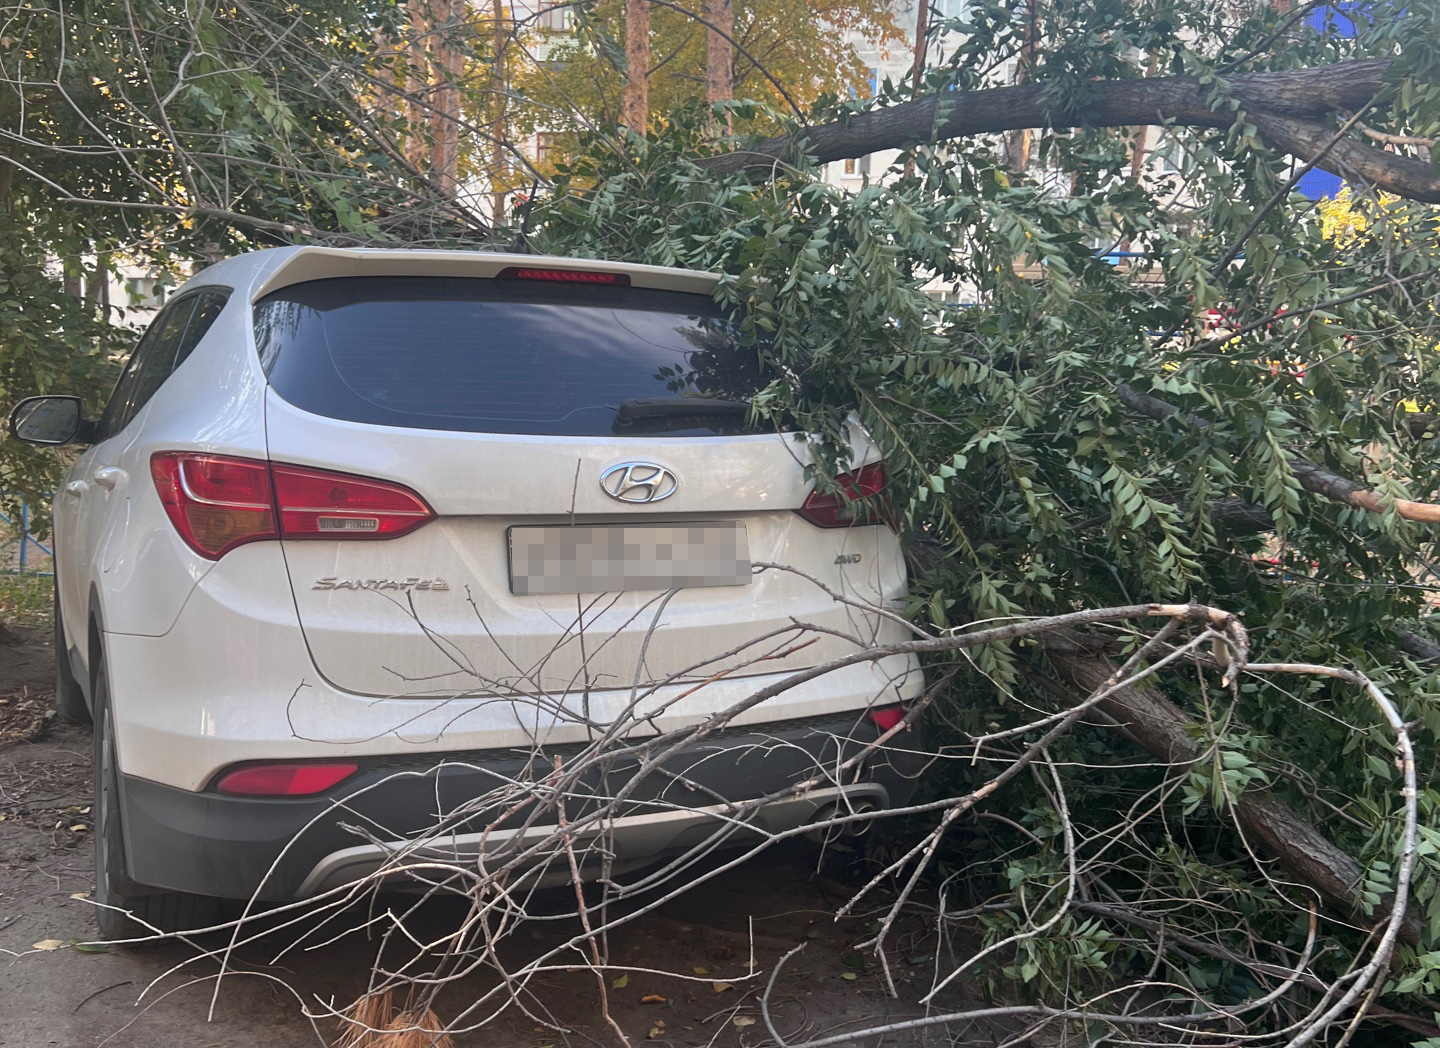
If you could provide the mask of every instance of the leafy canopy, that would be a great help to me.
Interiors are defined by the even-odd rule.
[[[537,248],[725,272],[723,298],[741,308],[760,352],[807,376],[803,385],[776,382],[759,408],[796,415],[825,440],[824,473],[844,470],[839,431],[852,411],[887,451],[897,504],[924,547],[911,611],[934,627],[1151,600],[1197,601],[1242,611],[1258,649],[1277,660],[1359,665],[1382,680],[1425,733],[1440,732],[1435,673],[1397,654],[1394,629],[1423,629],[1433,603],[1435,539],[1431,528],[1329,502],[1301,488],[1297,459],[1373,485],[1383,496],[1436,500],[1440,340],[1434,306],[1440,231],[1433,208],[1352,188],[1345,206],[1364,234],[1337,235],[1338,205],[1318,205],[1294,192],[1293,170],[1238,112],[1228,130],[1167,130],[1172,169],[1134,178],[1131,131],[1087,130],[1043,135],[1031,178],[1003,169],[995,141],[919,145],[880,182],[848,196],[801,169],[717,178],[694,161],[706,151],[703,121],[674,125],[622,157],[600,144],[562,173],[554,196],[534,215]],[[1369,702],[1342,684],[1245,681],[1233,694],[1183,674],[1166,679],[1167,692],[1201,722],[1206,758],[1177,783],[1136,762],[1135,750],[1110,732],[1075,732],[1057,750],[1071,812],[1085,812],[1081,860],[1118,868],[1109,884],[1127,906],[1163,905],[1173,927],[1266,955],[1256,942],[1294,943],[1305,925],[1283,886],[1254,878],[1250,858],[1225,825],[1229,804],[1251,784],[1269,787],[1367,865],[1365,896],[1375,906],[1388,889],[1398,829],[1397,770]],[[1217,108],[1233,107],[1222,71],[1280,70],[1356,57],[1393,56],[1392,86],[1367,113],[1376,124],[1422,138],[1440,130],[1434,74],[1440,10],[1432,3],[1354,13],[1356,36],[1307,25],[1275,7],[1113,2],[1040,4],[1033,75],[1063,105],[1083,111],[1088,84],[1161,71],[1202,75]],[[961,732],[1022,724],[1055,698],[1036,678],[1053,676],[1035,650],[984,650],[950,686],[949,718]],[[1055,905],[1066,876],[1054,791],[1012,785],[1006,808],[1025,831],[987,822],[978,856],[1011,855],[1007,889]],[[1135,955],[1113,931],[1069,913],[1027,944],[1008,974],[1057,995]],[[1020,46],[1028,4],[972,4],[957,51],[928,75],[930,89],[976,87],[981,69]],[[1425,929],[1391,994],[1440,989],[1439,835],[1426,829],[1416,893]],[[1131,414],[1120,401],[1126,387],[1177,405],[1183,414],[1161,422]],[[1337,975],[1359,944],[1340,921],[1323,929],[1332,950],[1319,969]],[[1432,746],[1425,749],[1421,814],[1432,828],[1440,811]],[[1191,986],[1220,993],[1235,974],[1226,964],[1195,961]],[[943,308],[922,289],[936,277],[970,304]],[[994,941],[1017,931],[1021,916],[1001,912],[985,919]],[[1237,504],[1259,507],[1274,529],[1234,523]],[[983,897],[993,886],[986,861],[966,874]],[[1123,245],[1134,257],[1121,267],[1102,256]],[[1218,333],[1201,323],[1210,309],[1226,318]]]
[[[769,132],[777,126],[769,110],[801,116],[818,100],[872,94],[870,71],[862,65],[851,43],[854,38],[904,51],[906,46],[885,0],[822,0],[818,4],[793,0],[739,0],[734,5],[733,97],[762,104],[737,113],[736,133]],[[557,34],[538,28],[524,38],[530,60],[517,62],[512,77],[515,99],[515,130],[524,135],[539,130],[560,135],[556,160],[567,154],[582,132],[618,124],[624,65],[624,0],[603,0],[573,8],[574,33]],[[697,20],[700,4],[654,5],[651,14],[649,104],[654,124],[663,123],[669,115],[705,93],[706,27]]]

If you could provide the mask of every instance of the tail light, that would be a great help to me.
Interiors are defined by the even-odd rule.
[[[529,267],[508,267],[497,274],[495,279],[511,279],[630,287],[630,278],[627,274],[610,272]]]
[[[811,492],[797,512],[812,524],[824,528],[848,527],[853,525],[889,523],[893,527],[893,510],[883,493],[887,483],[886,471],[883,463],[874,463],[835,478],[838,491],[828,494],[816,490]]]
[[[218,792],[233,795],[264,796],[307,796],[324,792],[353,774],[358,768],[358,763],[352,762],[300,762],[256,764],[239,767],[221,775],[214,786]]]
[[[866,716],[883,734],[902,722],[907,712],[905,707],[896,705],[867,711]]]
[[[271,470],[280,517],[280,530],[284,538],[315,537],[339,538],[396,537],[407,533],[434,518],[434,512],[417,494],[401,486],[381,481],[297,466],[273,464]]]
[[[160,499],[177,531],[194,550],[209,559],[218,559],[231,549],[248,542],[278,538],[271,481],[267,462],[240,458],[172,452],[153,455],[150,468]]]
[[[342,539],[391,538],[405,534],[434,518],[434,511],[415,493],[402,485],[340,473],[236,457],[165,451],[152,456],[151,471],[160,499],[179,535],[200,555],[216,561],[237,546],[253,541],[281,538],[319,538]]]

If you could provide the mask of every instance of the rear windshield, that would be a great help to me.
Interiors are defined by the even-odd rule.
[[[504,279],[405,277],[326,279],[287,287],[256,303],[254,316],[256,339],[263,366],[276,393],[295,406],[328,417],[377,425],[477,432],[588,436],[626,434],[671,436],[748,432],[745,412],[715,401],[743,405],[769,381],[754,349],[742,347],[735,327],[707,296],[637,288]],[[682,398],[702,398],[692,413]]]

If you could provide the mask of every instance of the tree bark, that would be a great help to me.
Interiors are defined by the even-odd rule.
[[[1399,646],[1401,650],[1419,662],[1434,665],[1440,665],[1440,645],[1428,639],[1407,631],[1398,631]]]
[[[912,69],[912,92],[917,95],[921,88],[928,50],[929,0],[918,0],[917,9],[917,19],[914,43]]]
[[[1316,891],[1323,900],[1350,918],[1362,916],[1358,887],[1364,876],[1360,865],[1309,822],[1264,790],[1250,789],[1236,799],[1232,810],[1251,844],[1278,864],[1290,877]],[[1194,763],[1200,755],[1196,722],[1152,685],[1140,684],[1119,690],[1096,705],[1128,738],[1159,759],[1182,768]],[[1083,637],[1071,634],[1043,636],[1042,643],[1048,660],[1065,682],[1083,696],[1113,685],[1116,666],[1107,658],[1086,649]],[[1412,944],[1419,942],[1419,925],[1412,915],[1404,926],[1403,937]],[[1385,917],[1379,911],[1371,919]]]
[[[429,0],[406,0],[406,11],[408,18],[408,31],[403,49],[404,61],[405,124],[407,131],[404,143],[405,159],[414,169],[428,173],[428,144],[423,129],[429,126],[421,100],[425,89],[428,63],[425,55],[424,42],[428,37],[431,21]]]
[[[1014,81],[1015,85],[1023,85],[1031,81],[1031,71],[1034,64],[1038,47],[1038,19],[1037,0],[1026,0],[1025,19],[1025,35],[1016,63]],[[1032,131],[1028,127],[1012,131],[1007,137],[1007,159],[1010,170],[1023,173],[1029,166],[1032,146]]]
[[[1029,128],[1112,127],[1174,123],[1183,127],[1230,127],[1235,117],[1229,105],[1211,106],[1215,87],[1192,77],[1149,77],[1092,83],[1084,95],[1059,104],[1043,100],[1044,85],[1035,84],[932,95],[761,141],[749,148],[702,159],[700,165],[721,174],[763,168],[809,156],[821,163],[860,157],[883,149],[904,149],[921,143]],[[1370,181],[1381,189],[1415,200],[1440,203],[1440,175],[1421,161],[1371,147],[1350,137],[1330,146],[1335,132],[1324,121],[1334,113],[1363,109],[1384,89],[1389,59],[1375,59],[1280,72],[1240,74],[1225,81],[1248,120],[1278,147],[1309,161],[1329,147],[1326,164]]]
[[[706,30],[706,101],[712,106],[730,100],[733,96],[733,48],[731,42],[734,32],[734,13],[733,0],[704,0],[704,18],[710,24]],[[733,128],[732,120],[727,113],[725,129],[728,134]]]
[[[462,78],[465,53],[459,38],[464,16],[464,0],[439,0],[437,7],[441,22],[434,41],[436,85],[431,113],[431,174],[438,188],[448,196],[453,196],[458,187],[460,103],[460,82]]]
[[[494,48],[492,86],[495,102],[496,114],[492,129],[491,181],[492,221],[496,226],[504,221],[506,190],[504,175],[505,162],[506,122],[507,102],[504,57],[509,35],[504,16],[503,0],[494,0],[493,9],[492,44]]]
[[[458,186],[459,124],[459,81],[463,71],[464,52],[459,41],[461,0],[407,0],[409,32],[405,54],[408,137],[405,146],[405,158],[416,170],[427,173],[434,187],[451,196]]]
[[[648,90],[650,10],[647,0],[625,0],[625,49],[627,68],[622,92],[621,123],[638,134],[645,134],[648,123]]]

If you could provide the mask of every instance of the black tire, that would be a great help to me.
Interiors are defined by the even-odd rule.
[[[86,700],[82,685],[73,673],[66,644],[57,590],[54,605],[54,641],[56,665],[54,697],[55,708],[59,719],[65,723],[85,725],[92,722],[91,712]]]
[[[127,873],[118,800],[119,774],[115,759],[113,727],[104,663],[96,666],[94,690],[94,786],[95,891],[96,911],[101,937],[111,940],[140,938],[162,932],[182,932],[211,926],[222,920],[223,900],[181,892],[158,892],[132,882]]]

